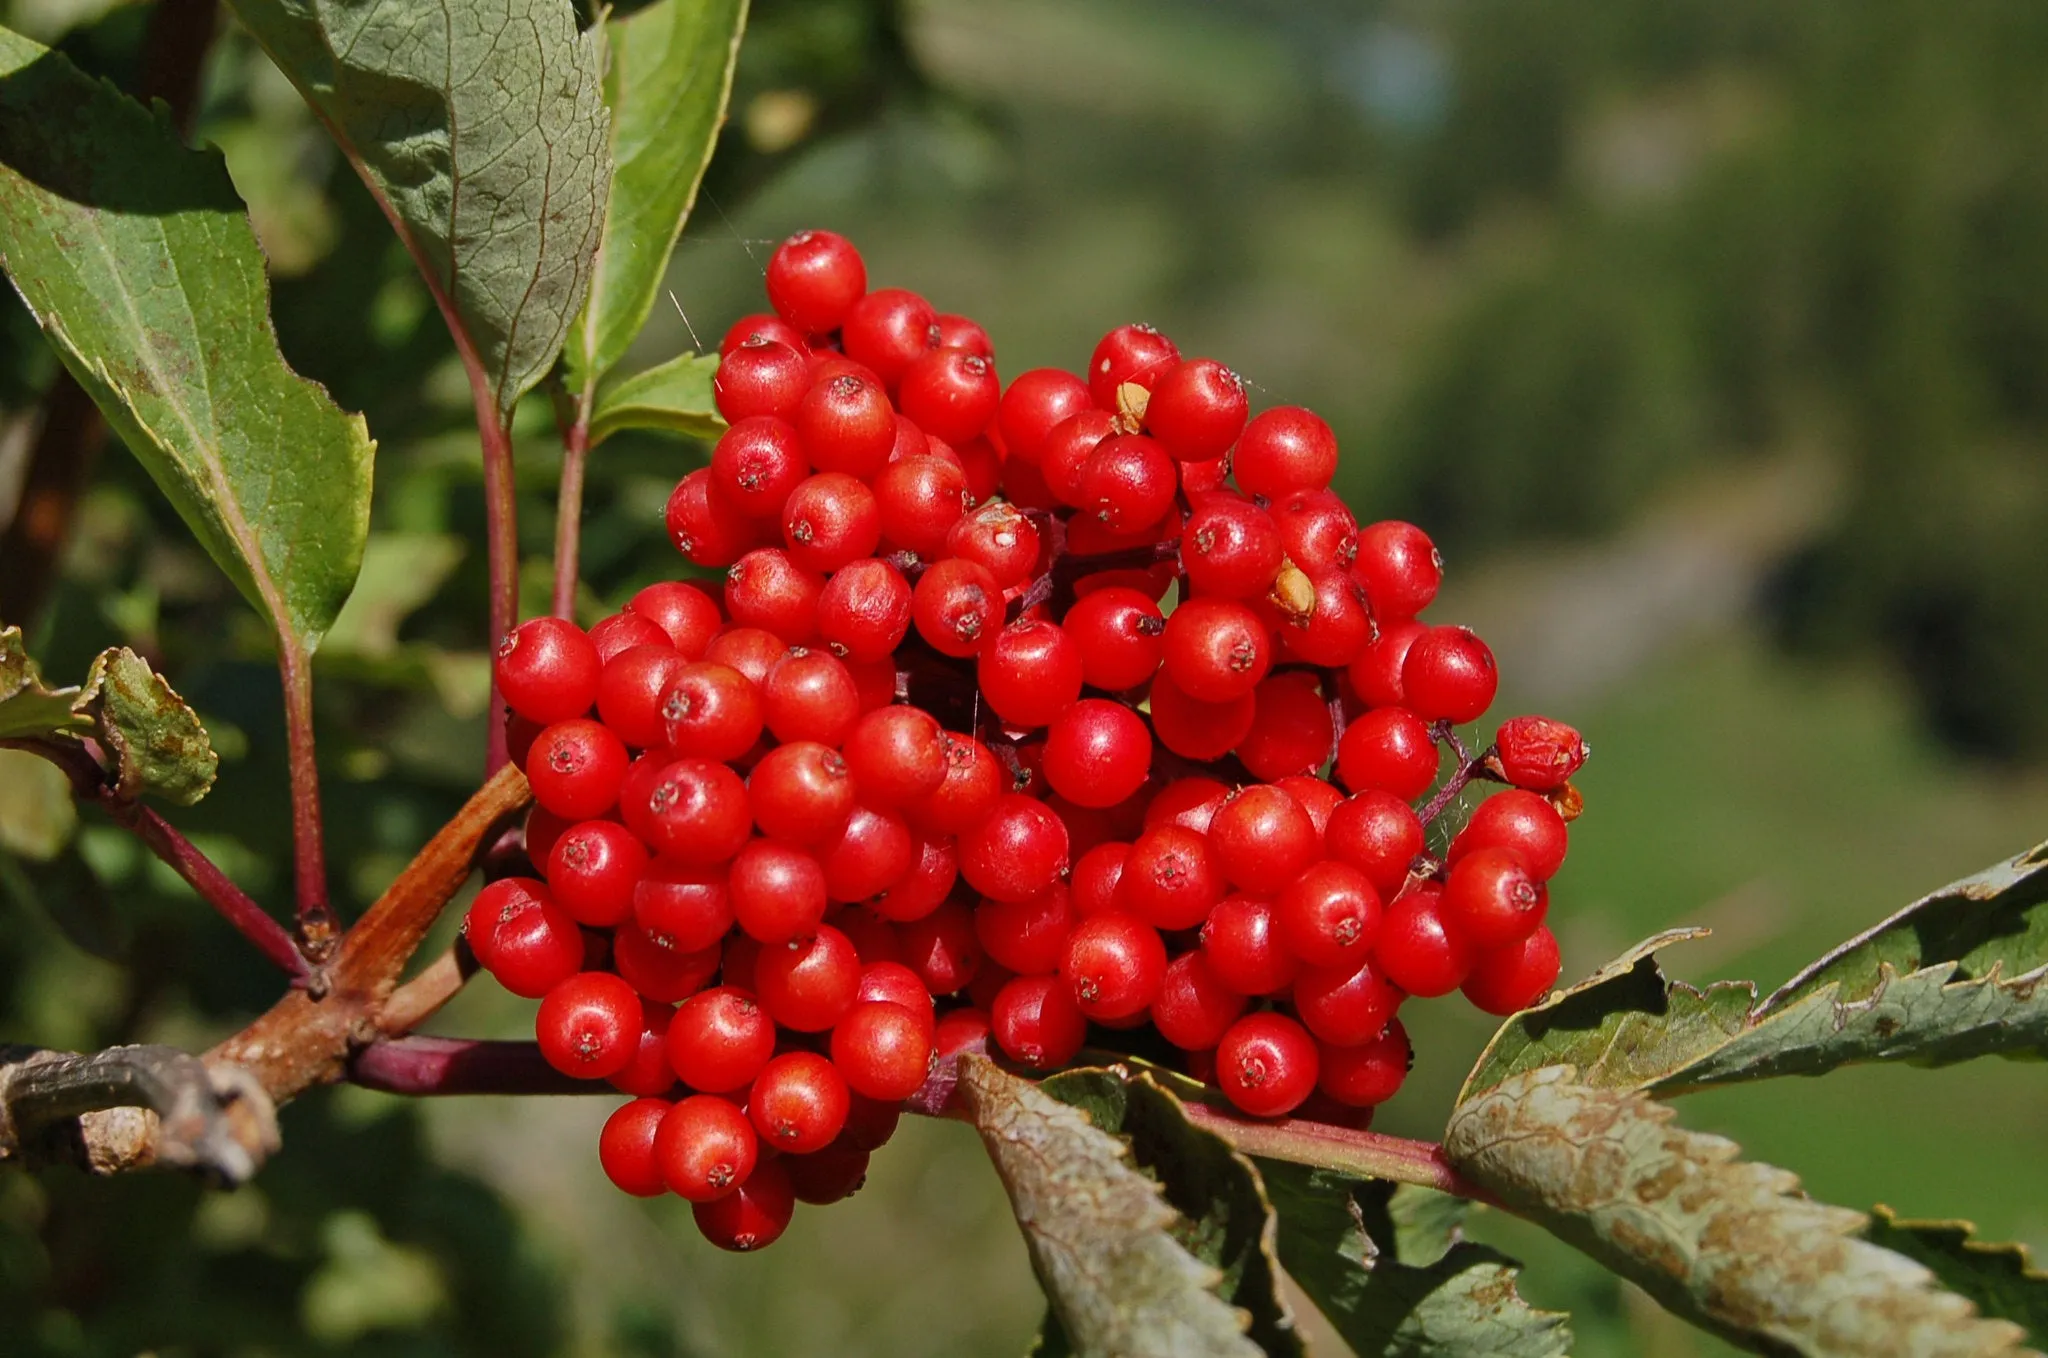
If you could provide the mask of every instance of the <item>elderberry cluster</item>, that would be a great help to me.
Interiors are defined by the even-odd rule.
[[[981,1040],[1022,1066],[1051,1070],[1076,1060],[1094,1025],[1101,1045],[1150,1041],[1249,1114],[1363,1126],[1410,1069],[1401,1003],[1460,990],[1485,1011],[1507,1014],[1543,995],[1560,971],[1545,884],[1562,862],[1584,743],[1568,725],[1515,717],[1478,758],[1453,733],[1487,711],[1497,686],[1493,654],[1471,630],[1418,621],[1440,585],[1441,560],[1423,531],[1399,521],[1360,526],[1331,489],[1338,444],[1322,419],[1296,406],[1251,413],[1239,378],[1142,325],[1110,331],[1081,376],[1039,368],[1000,386],[987,333],[901,289],[868,290],[862,258],[841,236],[812,230],[781,245],[766,272],[773,315],[747,316],[726,335],[714,391],[730,428],[669,501],[668,530],[691,563],[726,570],[722,589],[661,582],[589,629],[538,617],[505,637],[495,663],[511,751],[534,790],[524,849],[539,875],[491,882],[467,916],[466,936],[480,963],[516,994],[538,999],[537,1041],[555,1068],[635,1095],[604,1126],[599,1157],[621,1189],[688,1198],[705,1235],[726,1248],[759,1248],[783,1232],[794,1206],[848,1195],[938,1055]],[[1507,783],[1432,857],[1425,830],[1472,778]]]

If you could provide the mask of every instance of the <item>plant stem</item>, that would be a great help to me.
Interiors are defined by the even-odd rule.
[[[451,946],[410,980],[396,988],[382,1007],[379,1026],[385,1033],[398,1034],[408,1033],[434,1014],[457,994],[477,968],[474,957],[461,947]]]
[[[1467,749],[1447,722],[1438,722],[1432,731],[1433,738],[1449,742],[1459,760],[1459,767],[1424,807],[1418,817],[1425,826],[1431,824],[1463,791],[1474,778],[1491,780],[1495,777],[1485,766],[1486,751],[1475,756]]]
[[[585,470],[589,448],[589,415],[594,397],[594,378],[576,401],[576,419],[563,433],[564,458],[558,492],[553,582],[552,611],[555,616],[572,620],[580,570],[580,534]]]
[[[495,406],[479,364],[470,372],[481,442],[483,482],[487,519],[486,534],[489,557],[489,590],[488,621],[490,645],[494,648],[516,623],[518,582],[518,547],[513,452],[509,433]],[[503,725],[496,719],[502,705],[494,676],[487,713],[490,717],[486,775],[494,774],[506,764],[508,756]],[[466,363],[474,357],[463,346]]]
[[[156,811],[148,807],[107,805],[111,815],[126,826],[272,963],[292,977],[306,977],[310,972],[308,961],[291,934]]]
[[[1495,1198],[1455,1173],[1439,1144],[1347,1129],[1298,1119],[1249,1120],[1193,1100],[1182,1103],[1189,1121],[1213,1132],[1243,1153],[1368,1177],[1414,1184],[1497,1206]]]
[[[375,1043],[356,1054],[348,1064],[347,1079],[357,1085],[396,1094],[419,1096],[472,1095],[617,1094],[607,1081],[577,1079],[559,1073],[547,1064],[534,1042],[408,1036]]]
[[[325,868],[322,817],[314,739],[311,663],[296,639],[279,632],[279,665],[284,698],[294,845],[294,860],[299,946],[309,961],[318,964],[330,957],[341,932],[329,901]]]

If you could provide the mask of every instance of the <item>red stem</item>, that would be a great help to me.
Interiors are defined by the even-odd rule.
[[[476,1095],[617,1094],[609,1082],[575,1079],[555,1071],[543,1058],[536,1043],[528,1042],[445,1038],[413,1035],[374,1043],[356,1054],[348,1064],[347,1079],[357,1085],[390,1093],[415,1096]]]
[[[1191,1122],[1215,1133],[1243,1153],[1345,1172],[1353,1175],[1414,1184],[1497,1206],[1497,1199],[1458,1175],[1437,1143],[1413,1140],[1297,1119],[1259,1120],[1244,1118],[1195,1101],[1185,1101],[1182,1108]]]
[[[594,382],[576,403],[576,420],[563,431],[564,460],[559,484],[553,577],[552,614],[572,621],[580,571],[580,536],[584,483],[590,435],[589,415],[594,394]]]
[[[474,401],[481,440],[483,481],[487,519],[486,532],[489,556],[489,596],[488,619],[490,643],[493,648],[516,624],[518,553],[513,455],[509,433],[499,416],[487,381],[467,345],[457,344],[471,370]],[[495,718],[502,705],[494,677],[488,710],[490,716],[486,776],[496,773],[509,760],[503,724]]]

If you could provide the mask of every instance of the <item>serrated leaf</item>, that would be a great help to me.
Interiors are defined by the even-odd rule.
[[[689,354],[605,385],[598,394],[591,422],[590,440],[593,447],[621,429],[642,428],[662,430],[708,440],[716,438],[727,427],[713,400],[712,380],[718,367],[718,355]]]
[[[1975,1239],[1975,1227],[1969,1222],[1906,1220],[1880,1204],[1863,1236],[1870,1243],[1903,1255],[1929,1268],[1947,1289],[1972,1301],[1981,1314],[2008,1320],[2025,1327],[2036,1344],[2048,1337],[2048,1274],[2033,1267],[2025,1245],[1984,1243]]]
[[[93,719],[102,742],[114,760],[112,790],[125,801],[147,793],[179,805],[192,805],[203,798],[214,782],[219,760],[197,715],[145,661],[127,648],[110,648],[95,659],[77,703],[77,710]]]
[[[63,360],[222,568],[283,635],[310,650],[332,621],[355,578],[368,525],[372,445],[362,420],[336,408],[321,387],[294,374],[280,356],[271,324],[263,258],[218,152],[187,150],[167,121],[31,41],[0,29],[0,260]]]
[[[1979,1318],[1967,1300],[1942,1290],[1927,1267],[1859,1239],[1869,1220],[1861,1214],[1799,1196],[1796,1176],[1768,1165],[1741,1161],[1734,1142],[1676,1127],[1670,1108],[1639,1093],[1578,1084],[1569,1066],[1516,1073],[1457,1109],[1447,1130],[1444,1148],[1459,1171],[1510,1209],[1547,1229],[1640,1286],[1675,1314],[1754,1352],[1833,1358],[1989,1358],[2026,1353],[2018,1325]]]
[[[1648,940],[1587,981],[1503,1023],[1466,1083],[1463,1099],[1518,1071],[1567,1062],[1580,1068],[1582,1084],[1668,1093],[1783,1074],[1817,1074],[1856,1062],[1903,1059],[1936,1066],[1988,1054],[2048,1054],[2048,847],[2043,845],[1925,897],[1836,949],[1760,1003],[1751,983],[1719,983],[1702,990],[1666,981],[1651,954],[1690,935],[1680,930]]]
[[[659,293],[670,255],[688,216],[725,115],[747,11],[746,0],[659,0],[629,15],[606,19],[603,32],[610,52],[602,87],[611,115],[612,184],[590,288],[566,350],[570,390],[580,393],[617,363],[640,330]]]
[[[1071,1071],[1049,1077],[1039,1086],[1043,1091],[1086,1112],[1096,1127],[1128,1141],[1135,1165],[1159,1183],[1170,1206],[1180,1215],[1175,1229],[1182,1245],[1199,1259],[1222,1270],[1221,1296],[1250,1317],[1249,1335],[1267,1355],[1300,1354],[1303,1347],[1280,1291],[1273,1211],[1254,1164],[1214,1134],[1189,1122],[1178,1099],[1145,1073],[1119,1069]]]
[[[588,287],[609,184],[608,117],[600,92],[601,59],[596,35],[579,33],[571,0],[427,0],[402,5],[376,0],[230,0],[236,14],[315,110],[396,224],[457,334],[458,346],[475,354],[500,419],[553,366]]]
[[[90,723],[71,710],[78,692],[77,688],[51,689],[44,681],[34,660],[28,655],[20,627],[0,627],[0,739],[43,736],[90,729]]]
[[[1177,1216],[1155,1183],[1133,1167],[1125,1143],[1098,1128],[1080,1111],[982,1057],[962,1057],[957,1090],[1007,1190],[1039,1279],[1075,1353],[1091,1358],[1253,1358],[1262,1351],[1245,1334],[1245,1319],[1212,1290],[1224,1279],[1221,1270],[1195,1257],[1176,1237]]]
[[[1570,1351],[1571,1333],[1565,1315],[1532,1309],[1517,1293],[1514,1280],[1520,1264],[1495,1250],[1458,1238],[1464,1207],[1460,1200],[1411,1186],[1359,1180],[1295,1164],[1261,1161],[1260,1169],[1279,1215],[1281,1262],[1360,1358],[1452,1358],[1476,1353],[1504,1358],[1555,1358]]]

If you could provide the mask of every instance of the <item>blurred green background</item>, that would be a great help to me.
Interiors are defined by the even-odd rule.
[[[1498,711],[1546,710],[1580,724],[1597,749],[1555,907],[1569,975],[1672,923],[1716,930],[1666,959],[1681,977],[1778,980],[1903,902],[2048,834],[2048,608],[2048,9],[1991,0],[1439,0],[1161,0],[757,0],[729,130],[639,359],[705,346],[760,300],[760,268],[776,238],[814,223],[853,235],[875,277],[985,321],[1004,369],[1080,364],[1103,329],[1139,318],[1242,370],[1260,402],[1316,406],[1344,440],[1342,487],[1362,518],[1414,516],[1445,546],[1451,580],[1433,617],[1473,623],[1496,644],[1507,680]],[[608,1100],[409,1102],[340,1089],[288,1109],[285,1153],[242,1193],[208,1198],[182,1180],[0,1174],[0,1349],[12,1354],[999,1355],[1024,1352],[1042,1307],[998,1188],[965,1127],[908,1125],[852,1203],[808,1214],[764,1257],[722,1256],[700,1242],[678,1203],[635,1204],[604,1185],[591,1146]],[[440,324],[377,213],[280,77],[230,28],[207,62],[197,136],[223,148],[272,261],[282,345],[380,438],[375,528],[363,589],[320,657],[321,750],[337,893],[360,909],[475,782],[484,722],[482,511],[467,394]],[[264,965],[114,828],[70,817],[34,762],[0,760],[0,1038],[79,1048],[144,1037],[201,1047],[274,997]],[[261,632],[124,452],[98,457],[47,593],[0,558],[0,608],[61,678],[116,641],[155,656],[201,710],[226,758],[219,790],[178,822],[274,907],[288,892],[279,706]],[[2048,1247],[2048,1091],[2036,1067],[1988,1062],[1937,1073],[1878,1068],[1688,1098],[1687,1125],[1727,1133],[1839,1204],[1974,1218],[1992,1235]],[[657,526],[666,492],[702,449],[622,436],[597,454],[584,541],[592,611],[679,569]],[[1723,1353],[1562,1247],[1484,1213],[1477,1229],[1528,1260],[1527,1294],[1574,1310],[1582,1355]],[[151,8],[93,0],[6,0],[0,16],[134,89]],[[0,307],[0,525],[11,519],[53,360],[13,298]],[[1449,1004],[1414,1006],[1419,1068],[1380,1128],[1430,1137],[1487,1029]],[[542,598],[556,452],[538,399],[521,412],[522,535]],[[442,1032],[519,1034],[524,1007],[475,986],[436,1024]]]

